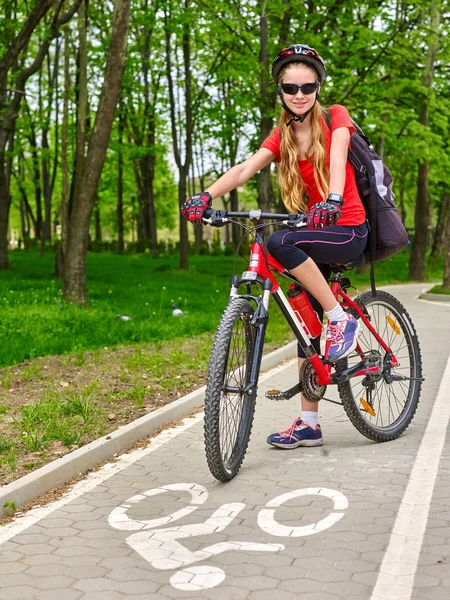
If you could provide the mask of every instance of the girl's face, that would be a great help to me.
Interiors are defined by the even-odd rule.
[[[315,71],[303,63],[293,63],[286,68],[282,74],[281,83],[286,84],[295,84],[300,85],[317,81],[317,77]],[[313,106],[316,98],[316,91],[307,94],[298,89],[295,94],[289,94],[283,91],[282,91],[284,102],[295,114],[302,115]]]

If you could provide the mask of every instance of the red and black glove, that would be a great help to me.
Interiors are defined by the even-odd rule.
[[[186,220],[195,223],[202,223],[202,218],[206,210],[211,207],[212,202],[212,198],[209,192],[202,192],[197,194],[196,194],[186,200],[181,207],[181,211]]]
[[[307,225],[309,229],[319,229],[335,225],[337,221],[342,214],[342,208],[343,200],[341,196],[337,194],[330,194],[327,199],[327,202],[319,202],[314,205],[308,214],[307,219]]]

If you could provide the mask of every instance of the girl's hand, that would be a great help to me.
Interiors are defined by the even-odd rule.
[[[181,207],[181,211],[186,220],[195,223],[202,223],[202,217],[207,209],[211,206],[212,202],[212,198],[209,192],[202,192],[197,194],[196,194],[186,200]]]
[[[341,204],[333,201],[328,201],[326,202],[320,202],[314,205],[308,214],[307,219],[307,224],[309,229],[318,229],[335,225],[338,219],[342,215]]]

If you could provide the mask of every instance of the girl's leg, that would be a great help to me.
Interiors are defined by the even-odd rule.
[[[367,227],[363,225],[356,227],[342,227],[338,226],[317,230],[311,230],[304,228],[298,231],[278,231],[271,235],[267,245],[269,252],[295,276],[311,293],[320,303],[327,315],[328,321],[327,336],[331,342],[328,359],[333,360],[338,360],[348,355],[355,348],[359,327],[359,321],[352,316],[346,314],[336,300],[316,263],[349,262],[363,252],[367,241]]]
[[[308,258],[298,266],[289,270],[311,293],[319,302],[325,311],[329,311],[336,307],[336,300],[327,282],[323,276],[317,265],[311,258]]]
[[[277,433],[268,436],[267,441],[270,445],[285,449],[290,449],[302,446],[310,447],[315,446],[322,446],[323,440],[321,430],[318,424],[318,403],[309,403],[301,394],[302,416],[295,419],[290,428],[284,431]],[[298,358],[298,367],[300,368],[305,358]]]

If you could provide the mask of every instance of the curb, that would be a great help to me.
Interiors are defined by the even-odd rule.
[[[171,421],[183,418],[195,409],[199,408],[204,405],[205,386],[187,395],[132,422],[68,454],[5,486],[0,489],[0,516],[6,515],[7,511],[4,507],[7,502],[14,503],[17,508],[26,504],[81,475],[104,461],[112,458]],[[266,371],[286,360],[296,356],[297,342],[292,342],[264,356],[262,360],[261,371]]]
[[[436,301],[445,303],[449,303],[450,301],[450,294],[444,294],[426,293],[422,293],[419,297],[420,297],[420,299]]]

